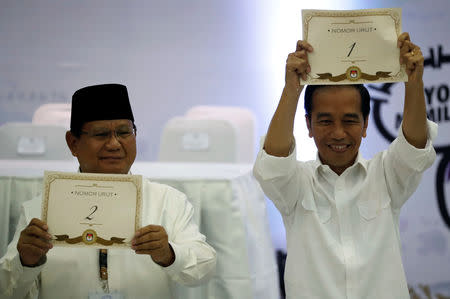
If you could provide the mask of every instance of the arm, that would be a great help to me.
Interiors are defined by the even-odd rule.
[[[400,49],[400,62],[406,65],[406,70],[408,77],[408,82],[405,82],[405,90],[404,111],[402,127],[403,132],[406,139],[410,144],[417,148],[424,148],[427,141],[427,119],[424,92],[423,76],[424,64],[424,58],[419,47],[412,43],[408,33],[402,33],[398,39],[398,46]]]
[[[307,53],[314,50],[307,42],[302,41],[298,41],[296,51],[288,55],[286,65],[285,84],[280,101],[271,122],[265,139],[264,146],[258,154],[253,170],[253,174],[260,184],[264,192],[274,203],[281,213],[287,215],[292,212],[299,198],[300,185],[306,181],[302,171],[298,171],[297,167],[295,151],[291,153],[290,151],[294,141],[293,132],[294,120],[299,97],[303,87],[300,83],[300,79],[305,80],[307,75],[310,71],[310,67],[308,63]]]
[[[423,82],[424,59],[419,47],[412,43],[408,33],[402,33],[398,39],[398,46],[400,49],[400,62],[405,64],[408,77],[408,82],[405,83],[405,92],[404,113],[402,127],[398,136],[383,155],[383,164],[386,181],[392,201],[392,208],[399,210],[405,202],[416,189],[419,184],[423,172],[432,165],[436,155],[432,145],[432,140],[437,133],[437,125],[427,120]]]
[[[307,53],[314,50],[306,41],[298,41],[296,51],[288,55],[286,64],[285,85],[277,108],[269,126],[263,149],[270,155],[277,156],[288,156],[293,139],[293,130],[294,122],[299,96],[303,88],[300,84],[300,78],[306,81],[306,74],[310,72],[310,68],[307,57]]]
[[[8,247],[7,253],[0,260],[0,298],[37,298],[39,290],[38,287],[38,277],[45,261],[46,254],[51,247],[51,243],[48,243],[49,237],[46,231],[46,226],[41,220],[33,218],[27,226],[25,213],[22,211],[17,227],[15,235]]]
[[[172,280],[184,285],[197,285],[208,279],[213,274],[216,263],[216,252],[211,246],[207,244],[205,236],[200,233],[198,227],[193,220],[194,211],[193,207],[187,200],[184,194],[170,187],[164,195],[165,208],[161,212],[161,225],[148,225],[137,231],[133,243],[133,248],[137,254],[149,254],[152,260],[156,263],[163,267]]]

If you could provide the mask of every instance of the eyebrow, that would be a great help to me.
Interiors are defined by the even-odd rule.
[[[357,119],[359,120],[359,115],[355,113],[346,113],[345,115],[344,113],[344,118],[348,118]]]
[[[324,118],[328,118],[332,117],[331,113],[321,112],[319,114],[318,112],[316,117],[317,119]],[[344,113],[344,118],[358,119],[359,121],[359,115],[356,113],[346,113],[345,115]]]
[[[325,113],[321,112],[317,114],[316,117],[317,119],[322,118],[332,117],[331,116],[331,114],[329,113]]]
[[[128,124],[121,124],[117,125],[114,129],[114,130],[126,128],[130,128],[131,126]],[[110,128],[108,127],[103,126],[99,126],[97,127],[91,127],[91,130],[110,130]]]

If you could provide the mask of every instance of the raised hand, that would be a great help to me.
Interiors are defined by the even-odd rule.
[[[300,84],[300,79],[307,80],[307,75],[311,70],[310,66],[308,62],[308,53],[314,51],[311,45],[305,41],[300,40],[297,42],[296,51],[289,54],[286,63],[286,72],[285,83],[290,86],[298,88]]]
[[[406,72],[408,76],[408,82],[420,82],[422,81],[424,66],[424,58],[421,50],[418,46],[411,42],[409,33],[405,32],[398,37],[398,41],[397,45],[400,49],[400,63],[405,64],[406,68]]]

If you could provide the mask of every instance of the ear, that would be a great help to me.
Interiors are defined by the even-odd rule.
[[[73,135],[70,131],[67,131],[65,136],[66,142],[73,156],[75,157],[77,156],[77,152],[79,139]]]
[[[308,134],[311,139],[313,136],[311,126],[311,120],[307,114],[305,114],[305,119],[306,123],[309,133],[310,134]]]
[[[367,116],[364,121],[363,132],[362,131],[362,136],[364,139],[367,135],[366,133],[368,125],[369,116]]]

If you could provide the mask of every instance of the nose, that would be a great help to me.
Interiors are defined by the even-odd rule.
[[[345,129],[343,125],[344,124],[337,122],[339,123],[336,123],[333,129],[332,134],[332,138],[336,139],[337,140],[344,139],[346,135]]]
[[[112,150],[118,149],[121,147],[121,143],[120,143],[118,138],[115,132],[113,131],[112,131],[105,145],[107,149]]]

